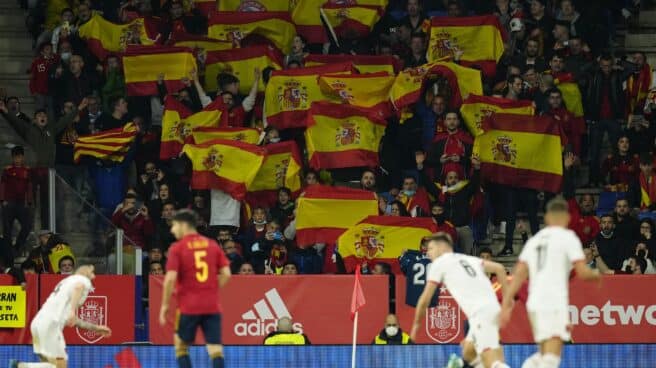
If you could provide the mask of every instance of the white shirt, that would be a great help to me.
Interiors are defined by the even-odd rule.
[[[479,258],[462,254],[450,253],[445,253],[432,262],[428,275],[428,281],[440,284],[444,284],[463,311],[469,319],[484,308],[499,308],[499,304],[497,298],[490,282],[483,268],[483,261]]]
[[[569,302],[569,279],[573,263],[585,260],[580,240],[573,231],[564,228],[551,226],[541,230],[527,242],[519,257],[519,261],[527,264],[529,272],[529,295],[527,303],[527,310],[567,310]]]
[[[75,288],[80,284],[84,286],[79,305],[75,306],[76,309],[83,304],[92,288],[91,282],[87,277],[80,275],[72,275],[62,280],[58,283],[41,308],[36,317],[43,318],[54,321],[62,326],[65,325],[66,320],[70,314],[71,308],[70,302]]]

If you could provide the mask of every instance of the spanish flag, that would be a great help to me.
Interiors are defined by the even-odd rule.
[[[77,164],[82,156],[89,156],[97,158],[101,160],[108,160],[118,162],[122,162],[137,134],[137,127],[132,123],[127,123],[124,127],[107,130],[99,133],[79,137],[74,144],[74,160]]]
[[[302,246],[311,246],[317,243],[323,243],[334,244],[344,232],[369,216],[376,216],[378,212],[378,200],[374,192],[344,187],[334,187],[319,185],[313,185],[306,188],[305,192],[298,200],[296,223],[297,233],[297,245]]]
[[[250,36],[258,36],[265,39],[285,54],[290,52],[293,38],[296,34],[296,29],[287,12],[215,12],[210,15],[208,26],[208,33],[209,37],[225,41],[242,43],[240,42]]]
[[[193,130],[200,127],[218,127],[222,116],[226,108],[221,99],[217,99],[201,111],[194,114],[185,106],[171,96],[168,96],[165,101],[164,111],[162,119],[162,127],[160,151],[160,159],[167,160],[178,156],[182,150],[183,146],[187,141]]]
[[[419,218],[384,216],[370,216],[348,230],[339,237],[337,245],[339,253],[343,260],[347,273],[352,271],[357,265],[366,262],[372,267],[378,262],[385,262],[391,265],[394,273],[400,274],[401,272],[398,260],[404,250],[419,250],[422,239],[436,232],[437,227],[431,218]]]
[[[217,10],[217,0],[194,0],[193,3],[194,3],[194,7],[200,11],[205,17],[209,16],[209,14]],[[223,0],[219,2],[223,4]]]
[[[376,6],[350,5],[331,4],[329,3],[320,8],[321,17],[326,23],[335,39],[339,37],[358,38],[366,37],[374,26],[380,19],[384,10]]]
[[[555,79],[554,83],[561,92],[563,97],[564,104],[567,110],[572,113],[575,117],[579,118],[584,116],[584,110],[582,100],[582,96],[578,84],[573,80],[573,76],[570,74],[565,74],[567,75]]]
[[[318,81],[319,76],[326,74],[351,73],[353,69],[352,63],[340,63],[321,66],[278,71],[274,71],[266,87],[264,113],[267,123],[279,129],[304,127],[308,108],[309,109],[312,102],[328,99],[319,88]]]
[[[124,51],[126,49],[128,40],[133,33],[138,32],[141,45],[153,45],[156,40],[150,39],[142,17],[134,20],[128,24],[122,25],[115,24],[108,21],[98,14],[94,13],[89,21],[80,26],[78,31],[81,38],[85,40],[90,51],[102,61],[110,54]]]
[[[277,200],[277,190],[282,187],[286,187],[290,189],[295,196],[301,191],[301,180],[300,175],[303,163],[298,147],[294,141],[285,141],[278,143],[265,145],[266,155],[264,161],[261,167],[252,183],[248,188],[248,192],[246,200],[251,206],[258,206],[273,207]]]
[[[266,152],[260,147],[236,141],[220,140],[214,140],[196,145],[185,144],[183,151],[191,160],[193,169],[191,187],[196,190],[218,189],[227,193],[237,200],[241,200],[245,198],[248,186],[252,183],[263,162]]]
[[[228,50],[233,48],[233,43],[226,41],[221,41],[204,36],[190,34],[182,32],[173,32],[169,38],[168,44],[173,46],[186,47],[193,50],[194,55],[201,56],[200,58],[204,60],[207,54],[214,51]]]
[[[505,32],[495,15],[482,15],[484,16],[461,17],[435,17],[431,18],[430,39],[426,57],[429,62],[438,60],[445,57],[453,57],[457,49],[464,52],[460,60],[462,64],[467,66],[478,65],[483,71],[486,76],[494,76],[496,72],[496,64],[500,59],[504,51],[504,44]]]
[[[350,105],[365,107],[380,112],[381,116],[386,117],[392,115],[392,106],[389,100],[389,93],[395,78],[394,76],[385,72],[377,72],[379,73],[323,75],[319,77],[319,86],[324,93]]]
[[[562,176],[562,151],[561,130],[559,122],[548,116],[540,117],[498,113],[483,121],[484,134],[477,137],[474,143],[473,153],[479,155],[481,162],[481,175],[491,182],[516,187],[528,188],[555,193],[561,190]]]
[[[385,132],[386,122],[379,113],[373,110],[349,105],[342,105],[324,102],[313,103],[308,115],[305,136],[310,166],[315,169],[328,169],[354,167],[373,167],[378,166],[378,151],[381,140]]]
[[[351,62],[359,73],[363,74],[367,73],[386,72],[395,76],[401,69],[401,61],[389,55],[355,55],[349,54],[333,55],[311,54],[304,58],[304,64],[306,67],[323,65],[337,63],[342,63]]]
[[[249,144],[257,145],[260,140],[260,133],[257,129],[249,128],[226,127],[222,128],[206,127],[201,126],[192,129],[193,144],[200,144],[216,139],[237,141]]]
[[[218,10],[221,11],[254,12],[289,12],[289,2],[277,0],[220,0]]]
[[[191,49],[180,47],[148,46],[129,46],[122,59],[127,91],[129,96],[149,96],[158,94],[157,85],[158,74],[163,73],[165,77],[165,83],[168,91],[173,92],[185,88],[181,80],[189,77],[191,71],[197,69],[196,61],[192,53]]]
[[[282,69],[283,61],[283,57],[277,50],[265,45],[255,46],[242,48],[208,53],[206,58],[205,87],[207,91],[217,91],[218,87],[216,78],[219,73],[226,72],[232,74],[238,78],[240,82],[240,93],[247,95],[249,92],[254,82],[254,69],[257,68],[261,71],[268,67],[278,70]],[[264,83],[260,77],[258,92],[264,92]]]
[[[433,62],[415,68],[407,69],[398,74],[392,87],[390,93],[390,99],[397,110],[400,111],[405,107],[413,104],[417,102],[422,94],[422,90],[426,81],[441,77],[446,79],[451,90],[451,97],[449,103],[450,108],[458,108],[462,103],[470,94],[481,95],[483,94],[481,75],[480,71],[449,62]]]
[[[499,97],[486,96],[482,96],[471,94],[464,101],[460,109],[461,114],[464,121],[471,134],[475,137],[484,133],[481,124],[484,118],[491,116],[492,114],[499,113],[523,115],[534,115],[535,110],[532,101],[528,100],[521,100],[517,101]]]

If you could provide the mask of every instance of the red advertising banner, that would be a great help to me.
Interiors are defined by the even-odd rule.
[[[352,339],[352,322],[350,318],[350,306],[354,280],[354,276],[338,275],[310,276],[257,276],[233,276],[221,293],[223,311],[222,320],[222,331],[223,343],[229,345],[262,345],[265,336],[276,328],[276,319],[286,316],[292,318],[294,330],[305,333],[313,344],[350,344]],[[388,279],[383,276],[365,276],[361,280],[367,304],[359,311],[358,344],[369,344],[384,326],[384,320],[388,311]],[[171,323],[162,328],[157,321],[161,301],[163,277],[151,277],[149,287],[150,323],[150,340],[155,344],[172,344],[173,328]],[[173,304],[169,310],[176,310]],[[198,344],[203,340],[197,339]]]
[[[64,328],[65,341],[69,345],[85,345],[89,344],[104,345],[114,345],[134,341],[135,316],[134,303],[135,291],[135,282],[133,276],[98,275],[92,282],[94,288],[89,294],[84,304],[77,311],[78,317],[92,323],[108,325],[112,330],[112,335],[108,337],[103,337],[94,332],[77,328]],[[40,300],[43,304],[57,284],[65,276],[59,275],[44,275],[40,275]]]
[[[34,274],[28,274],[26,277],[26,284],[25,288],[26,294],[26,319],[28,322],[26,328],[4,328],[0,329],[0,345],[25,344],[31,344],[31,335],[29,327],[29,324],[38,310],[38,277]],[[12,276],[6,275],[0,275],[0,285],[17,285],[17,281]]]

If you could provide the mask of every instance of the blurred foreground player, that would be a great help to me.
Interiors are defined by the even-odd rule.
[[[525,368],[557,368],[560,364],[563,341],[571,340],[568,306],[569,302],[568,288],[571,271],[573,267],[577,276],[584,280],[600,280],[600,273],[587,266],[581,243],[574,232],[567,229],[570,219],[567,202],[561,198],[555,198],[548,203],[545,218],[546,226],[527,242],[519,257],[510,285],[504,293],[501,321],[502,328],[510,319],[515,295],[525,280],[529,278],[529,294],[526,306],[533,333],[534,339],[539,346],[539,351],[527,359],[521,367]]]
[[[428,245],[427,254],[432,261],[428,274],[428,281],[420,298],[417,303],[414,322],[410,336],[412,340],[416,342],[417,333],[424,318],[431,299],[440,284],[445,286],[468,318],[470,328],[463,344],[463,350],[475,349],[477,356],[474,360],[468,363],[474,367],[497,368],[510,368],[504,362],[503,350],[499,342],[499,314],[501,309],[489,278],[486,273],[496,274],[504,291],[507,285],[505,275],[505,270],[501,264],[462,254],[453,253],[453,241],[447,233],[438,233],[426,239]]]
[[[180,368],[191,368],[191,363],[188,348],[194,341],[198,327],[202,329],[213,368],[224,368],[223,348],[221,344],[221,307],[219,301],[219,288],[224,286],[231,276],[230,263],[220,246],[214,240],[202,236],[197,233],[198,216],[192,210],[179,210],[172,219],[171,232],[178,241],[171,246],[168,252],[167,271],[164,279],[162,303],[159,316],[160,325],[165,325],[174,284],[176,288],[178,308],[175,326],[174,343],[177,362]]]
[[[59,282],[32,321],[30,326],[32,335],[34,352],[40,357],[42,363],[20,363],[14,360],[9,363],[9,368],[66,368],[68,359],[65,349],[66,347],[63,332],[65,326],[71,327],[76,326],[80,328],[95,331],[104,336],[111,336],[111,330],[106,326],[97,325],[78,319],[77,310],[85,301],[92,288],[91,281],[95,278],[94,265],[85,265],[78,268],[75,274],[67,277]]]

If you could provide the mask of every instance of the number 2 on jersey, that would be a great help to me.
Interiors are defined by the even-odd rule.
[[[209,267],[207,262],[204,258],[208,255],[206,250],[199,250],[194,252],[195,266],[197,270],[196,273],[196,277],[197,281],[202,282],[200,283],[207,281],[209,274]]]
[[[426,283],[427,275],[429,271],[431,264],[431,263],[425,265],[421,263],[415,263],[412,268],[415,273],[414,272],[413,283],[415,285],[425,285]]]

